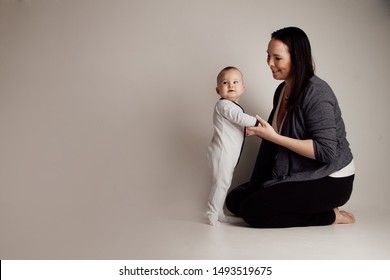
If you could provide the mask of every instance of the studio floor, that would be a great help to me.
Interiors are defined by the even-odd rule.
[[[390,7],[385,0],[365,1],[252,1],[183,1],[177,0],[155,1],[43,1],[0,1],[0,260],[7,260],[250,260],[338,259],[365,260],[390,259],[390,189],[388,185],[389,139],[389,83]],[[266,62],[266,50],[272,32],[287,26],[298,26],[308,34],[313,48],[317,76],[327,81],[336,94],[341,107],[357,169],[353,195],[345,209],[356,215],[357,224],[285,229],[252,229],[238,220],[233,223],[212,227],[205,223],[203,212],[211,181],[205,153],[213,132],[212,113],[217,97],[215,90],[215,75],[226,65],[235,65],[245,73],[245,97],[240,101],[246,112],[267,118],[272,109],[272,98],[279,81],[275,80]],[[247,137],[234,177],[234,187],[250,178],[257,155],[260,139]]]
[[[0,251],[1,259],[120,259],[132,260],[137,259],[180,259],[184,260],[205,259],[209,260],[218,259],[223,260],[238,259],[291,260],[299,259],[324,260],[369,260],[390,259],[390,221],[386,211],[371,211],[360,209],[347,209],[354,212],[358,222],[352,225],[335,225],[319,227],[276,229],[256,229],[247,227],[239,218],[233,224],[221,224],[213,227],[206,224],[202,212],[197,204],[182,200],[162,210],[152,209],[148,212],[141,208],[137,211],[122,211],[120,215],[114,214],[114,207],[107,207],[102,213],[91,215],[86,219],[84,215],[75,216],[71,219],[55,219],[39,224],[37,219],[27,219],[19,224],[23,223],[25,227],[13,232],[12,225],[16,226],[16,222],[8,221],[8,227],[2,229],[1,247]]]

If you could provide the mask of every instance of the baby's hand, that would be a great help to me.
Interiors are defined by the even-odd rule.
[[[256,115],[256,118],[259,122],[257,126],[247,127],[246,130],[246,136],[252,136],[256,135],[256,130],[252,129],[254,128],[263,126],[262,123],[263,122],[265,121],[261,119],[259,115]]]

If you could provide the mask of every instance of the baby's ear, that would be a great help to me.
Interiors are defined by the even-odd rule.
[[[220,88],[216,87],[216,92],[219,96],[219,89]]]

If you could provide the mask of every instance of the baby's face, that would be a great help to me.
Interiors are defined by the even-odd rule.
[[[240,96],[244,93],[244,89],[243,78],[241,74],[238,70],[234,69],[229,69],[231,70],[226,70],[221,76],[218,82],[216,90],[219,95],[223,98],[233,101],[238,102]]]

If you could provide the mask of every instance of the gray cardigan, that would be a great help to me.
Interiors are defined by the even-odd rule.
[[[343,121],[337,99],[329,85],[324,81],[314,75],[309,81],[301,100],[300,106],[297,112],[289,112],[285,118],[281,133],[282,135],[297,139],[312,139],[314,144],[315,160],[307,158],[285,148],[264,140],[262,141],[250,183],[253,186],[262,186],[266,187],[274,184],[280,182],[313,180],[325,177],[341,169],[350,163],[353,158],[346,136],[345,126]],[[273,106],[268,122],[272,122],[279,98],[285,83],[283,82],[278,87],[275,92]]]

